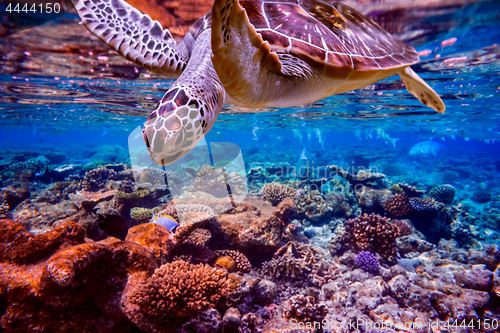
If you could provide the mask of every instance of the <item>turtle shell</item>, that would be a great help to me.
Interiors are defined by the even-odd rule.
[[[278,53],[289,53],[302,59],[312,65],[321,69],[334,76],[344,76],[340,72],[344,72],[346,78],[354,71],[381,71],[405,67],[417,62],[419,58],[414,48],[397,39],[379,25],[347,6],[339,2],[328,2],[317,0],[239,0],[240,4],[245,10],[251,23],[264,40],[268,42],[272,51]]]

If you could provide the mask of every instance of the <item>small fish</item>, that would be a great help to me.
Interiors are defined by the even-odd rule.
[[[149,222],[161,225],[167,228],[170,232],[174,232],[175,230],[179,225],[179,224],[175,219],[168,215],[166,215],[156,216],[153,212],[153,216],[151,221]]]
[[[212,130],[205,134],[205,138],[211,140],[219,139],[223,137],[224,135],[221,131],[213,130]]]
[[[101,126],[101,136],[107,136],[105,135],[116,136],[122,136],[129,135],[130,130],[126,128],[118,127]]]
[[[496,132],[491,129],[477,129],[470,128],[466,129],[462,129],[458,131],[458,134],[462,137],[467,141],[471,140],[469,139],[479,140],[483,141],[487,143],[493,143],[497,140],[500,140],[500,133]]]
[[[457,131],[456,129],[444,128],[438,128],[436,129],[430,130],[426,129],[422,129],[415,134],[420,138],[427,139],[435,138],[439,138],[444,141],[446,137],[449,137],[456,141],[456,137]]]
[[[256,126],[255,126],[252,131],[253,136],[253,140],[255,141],[259,141],[259,137],[258,137],[257,133],[260,128]]]
[[[318,128],[315,128],[314,130],[317,138],[323,149],[325,149],[324,144],[324,132],[320,131],[322,130]]]
[[[42,124],[38,125],[32,124],[33,131],[32,134],[49,135],[62,135],[66,134],[70,132],[69,129],[63,127],[59,127],[51,126],[49,127]]]
[[[376,132],[377,132],[377,139],[382,139],[385,143],[387,146],[390,142],[394,147],[395,148],[396,146],[396,142],[401,139],[399,138],[391,138],[389,134],[384,131],[383,129],[379,128],[378,128]]]
[[[409,153],[409,155],[431,155],[437,156],[438,152],[441,150],[444,145],[433,141],[432,140],[429,140],[418,143],[412,147]]]
[[[124,220],[120,216],[114,215],[108,215],[104,216],[99,214],[98,224],[99,228],[105,232],[110,236],[117,238],[121,240],[125,240],[128,232],[128,226]]]
[[[361,130],[358,129],[354,131],[355,136],[357,140],[357,141],[361,141],[362,139],[361,134],[362,134]]]
[[[303,144],[303,136],[298,129],[293,129],[294,137],[294,138],[298,138],[301,144]]]
[[[303,177],[307,175],[309,167],[313,167],[310,164],[314,158],[314,155],[307,151],[305,147],[304,147],[302,152],[299,156],[297,170],[298,176]]]

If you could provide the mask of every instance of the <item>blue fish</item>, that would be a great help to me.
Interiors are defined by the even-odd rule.
[[[168,215],[166,215],[156,216],[153,212],[153,216],[151,221],[149,222],[161,225],[167,228],[170,232],[174,232],[175,230],[179,225],[179,224],[175,219]]]
[[[435,142],[431,140],[427,140],[419,143],[413,146],[410,151],[409,155],[432,155],[436,156],[438,152],[442,149],[443,145],[439,143]]]

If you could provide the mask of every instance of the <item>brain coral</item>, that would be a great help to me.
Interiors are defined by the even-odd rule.
[[[266,200],[270,202],[274,205],[276,205],[284,199],[286,198],[290,198],[294,200],[297,198],[297,191],[293,188],[283,184],[277,183],[268,183],[262,187],[260,195]]]
[[[350,244],[356,252],[367,251],[378,253],[385,258],[389,259],[394,255],[395,247],[395,241],[399,234],[398,228],[396,225],[389,223],[389,219],[373,213],[369,215],[366,214],[360,215],[356,218],[347,220],[345,223],[345,229],[344,240]]]
[[[436,200],[443,203],[450,204],[451,204],[455,196],[456,192],[455,188],[451,185],[447,184],[445,184],[433,188],[429,193],[430,196]]]
[[[383,205],[384,210],[386,211],[388,215],[396,217],[401,217],[410,214],[413,210],[413,209],[410,203],[409,198],[406,194],[398,194],[388,198]]]

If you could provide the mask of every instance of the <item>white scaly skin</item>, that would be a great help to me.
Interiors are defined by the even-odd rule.
[[[225,100],[225,91],[212,65],[210,44],[211,40],[211,30],[207,29],[200,34],[196,40],[188,65],[183,73],[167,92],[147,120],[143,129],[143,138],[146,143],[150,157],[157,165],[167,165],[174,162],[186,154],[209,132],[216,120]]]

